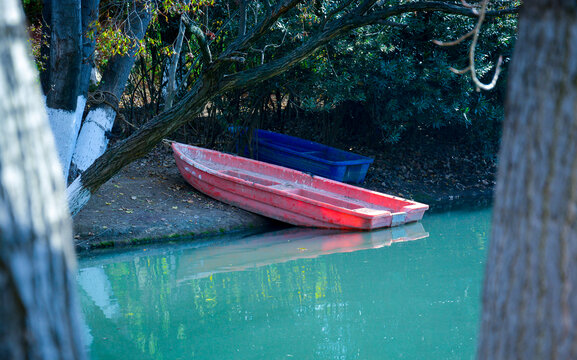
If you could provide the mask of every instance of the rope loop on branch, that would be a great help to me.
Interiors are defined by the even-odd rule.
[[[126,120],[125,116],[120,112],[119,107],[120,100],[113,92],[105,91],[98,90],[96,91],[88,93],[87,104],[91,108],[102,104],[106,104],[116,112],[116,117],[134,129],[138,129],[135,125]]]

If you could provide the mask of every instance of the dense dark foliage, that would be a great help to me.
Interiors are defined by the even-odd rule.
[[[470,78],[449,71],[450,67],[466,67],[469,41],[453,47],[443,47],[433,44],[432,40],[454,40],[474,27],[474,22],[450,15],[417,13],[407,16],[393,26],[379,25],[356,30],[347,37],[331,44],[293,69],[247,93],[229,95],[223,103],[222,119],[226,124],[239,123],[276,129],[331,143],[353,143],[375,147],[398,143],[402,138],[406,141],[420,141],[425,136],[439,141],[464,143],[492,158],[496,153],[500,136],[508,61],[513,47],[516,22],[514,17],[489,21],[484,26],[481,40],[477,48],[478,73],[482,80],[489,81],[492,76],[497,58],[501,55],[505,58],[501,78],[496,88],[489,92],[477,92]],[[239,115],[239,106],[247,111]],[[278,36],[269,43],[279,42]],[[297,38],[304,34],[290,34]]]

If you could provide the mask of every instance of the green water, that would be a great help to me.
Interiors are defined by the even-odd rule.
[[[140,248],[132,251],[80,259],[78,279],[87,349],[92,359],[438,359],[467,359],[474,358],[478,328],[482,280],[490,222],[490,209],[426,215],[423,221],[412,226],[367,233],[347,233],[318,230],[286,229],[270,234],[157,247]]]

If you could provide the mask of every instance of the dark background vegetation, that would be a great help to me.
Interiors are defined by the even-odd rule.
[[[495,89],[489,92],[477,92],[469,76],[453,74],[448,67],[462,68],[466,66],[469,41],[454,47],[443,47],[433,44],[432,40],[454,40],[474,27],[474,21],[451,15],[417,13],[392,26],[373,26],[355,31],[345,38],[331,43],[292,69],[254,88],[226,94],[210,103],[203,114],[180,131],[186,140],[213,147],[225,146],[221,142],[230,137],[226,130],[233,125],[263,128],[295,135],[333,145],[350,148],[363,147],[385,151],[393,146],[426,142],[458,145],[468,151],[480,152],[488,159],[495,159],[500,137],[508,64],[514,43],[516,18],[487,20],[482,30],[482,35],[476,50],[477,67],[481,80],[491,80],[497,58],[501,55],[505,58],[500,80]],[[149,29],[148,37],[161,40],[147,47],[147,56],[141,57],[133,73],[124,100],[124,107],[130,122],[136,125],[162,111],[163,68],[168,60],[164,49],[175,41],[178,30],[178,17],[164,19]],[[248,54],[248,61],[261,62],[262,51],[268,61],[289,51],[292,43],[296,45],[307,36],[307,24],[314,21],[314,15],[305,12],[295,15],[283,31],[273,31],[252,54]],[[221,23],[227,19],[226,13],[218,17],[218,4],[211,7],[211,22]],[[184,50],[181,62],[194,61],[186,58],[191,55]]]
[[[344,38],[332,42],[285,73],[251,88],[224,94],[212,100],[201,115],[192,119],[173,136],[179,140],[232,152],[236,139],[228,130],[232,125],[267,129],[298,136],[387,160],[393,157],[406,159],[406,163],[428,162],[424,166],[432,169],[450,166],[451,157],[469,157],[469,161],[494,164],[500,139],[508,65],[515,38],[516,16],[506,16],[486,20],[476,51],[476,66],[480,80],[489,81],[493,75],[495,62],[500,55],[504,58],[502,75],[494,91],[478,92],[468,75],[455,75],[449,68],[466,68],[470,39],[454,47],[440,47],[431,40],[451,41],[458,38],[474,27],[476,19],[436,13],[413,13],[400,17],[394,22],[355,30]],[[124,121],[117,121],[112,135],[117,139],[123,138],[163,110],[167,82],[166,69],[170,61],[171,49],[177,36],[182,7],[176,2],[164,1],[155,16],[144,41],[146,48],[141,52],[133,69],[121,103]],[[282,56],[302,43],[320,21],[315,6],[319,3],[311,0],[298,7],[245,54],[246,62],[237,64],[237,70]],[[189,9],[189,14],[203,30],[215,53],[237,35],[237,23],[228,2],[215,1]],[[177,99],[185,93],[201,71],[197,43],[188,34],[179,61]],[[42,7],[39,0],[24,0],[37,60],[42,67],[38,43],[42,41],[41,18]],[[115,43],[102,35],[98,40],[96,67],[102,66]],[[99,32],[114,25],[110,22],[111,11],[101,11]],[[114,9],[118,2],[107,0],[101,2],[101,9]],[[249,7],[247,21],[251,21],[251,11]]]

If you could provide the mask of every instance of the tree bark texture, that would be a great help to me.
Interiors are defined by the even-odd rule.
[[[80,0],[60,0],[51,2],[52,15],[51,34],[50,59],[50,89],[47,94],[47,107],[54,109],[72,111],[76,110],[81,64],[81,21]]]
[[[166,88],[166,94],[164,108],[165,111],[172,107],[175,94],[176,86],[175,82],[176,74],[180,58],[181,51],[183,43],[184,35],[186,31],[186,25],[184,21],[181,16],[179,27],[179,31],[174,47],[174,52],[171,57],[170,66],[168,70],[168,82]]]
[[[56,157],[54,144],[43,108],[37,74],[30,58],[24,28],[24,16],[18,0],[1,0],[0,6],[0,115],[0,207],[0,359],[77,359],[84,358],[82,346],[79,339],[78,312],[75,296],[76,286],[73,271],[75,261],[72,239],[71,223],[65,201],[62,174]]]
[[[80,126],[81,116],[86,100],[79,98],[80,75],[82,58],[81,47],[81,17],[80,0],[59,0],[50,2],[51,12],[50,63],[50,79],[49,84],[50,88],[46,94],[46,105],[51,128],[56,140],[58,154],[63,170],[66,175],[69,166]]]
[[[91,73],[95,65],[94,60],[94,55],[96,43],[96,39],[92,40],[87,36],[89,31],[91,30],[90,26],[94,21],[98,19],[100,0],[81,0],[81,42],[82,56],[79,86],[79,94],[85,97],[87,96]]]
[[[541,0],[526,0],[520,17],[518,38],[508,81],[509,86],[495,200],[492,236],[488,257],[486,278],[484,288],[481,335],[478,353],[479,359],[577,359],[577,92],[577,3],[573,1]]]

